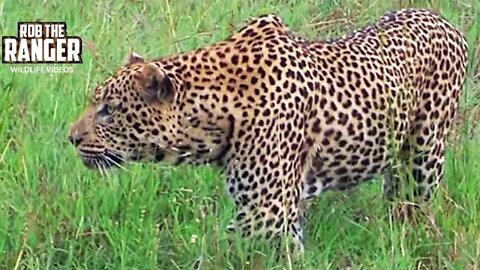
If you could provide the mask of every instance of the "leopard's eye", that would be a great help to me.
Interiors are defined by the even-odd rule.
[[[114,113],[114,109],[111,105],[107,104],[103,104],[103,105],[99,111],[98,112],[99,115],[102,116],[108,116],[112,115],[113,111]]]

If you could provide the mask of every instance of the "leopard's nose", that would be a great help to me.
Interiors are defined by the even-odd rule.
[[[77,146],[83,141],[83,138],[77,134],[73,134],[68,136],[69,141],[76,147]]]

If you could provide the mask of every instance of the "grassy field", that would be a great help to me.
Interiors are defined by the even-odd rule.
[[[84,64],[74,66],[74,72],[69,74],[13,74],[7,65],[0,65],[0,269],[191,269],[194,264],[202,269],[480,269],[480,138],[475,134],[480,96],[480,2],[473,0],[392,1],[386,0],[336,0],[246,1],[232,0],[120,1],[94,0],[50,1],[0,0],[0,34],[16,35],[16,21],[67,21],[69,35],[79,35],[84,41]],[[125,171],[116,171],[104,176],[86,169],[67,140],[69,126],[82,110],[93,87],[121,64],[127,52],[134,50],[149,58],[184,51],[224,39],[250,17],[265,13],[278,13],[295,32],[311,38],[326,38],[345,33],[372,21],[385,12],[403,7],[430,7],[440,12],[466,34],[470,47],[469,71],[459,121],[449,147],[446,180],[432,206],[417,222],[391,222],[388,217],[388,205],[381,195],[381,180],[347,193],[327,193],[319,199],[309,212],[305,258],[290,264],[286,261],[277,261],[274,250],[263,243],[235,238],[231,247],[224,230],[233,213],[233,204],[225,193],[222,175],[213,168],[171,167],[163,165],[132,165]]]

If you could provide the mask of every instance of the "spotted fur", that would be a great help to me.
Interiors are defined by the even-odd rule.
[[[411,160],[412,174],[416,182],[415,195],[426,200],[443,177],[445,154],[445,141],[457,109],[467,62],[467,46],[464,36],[447,21],[430,11],[410,9],[387,14],[374,24],[341,38],[324,41],[309,41],[292,34],[276,15],[269,15],[256,18],[225,41],[189,52],[145,62],[139,55],[132,55],[128,64],[94,90],[92,102],[72,128],[70,138],[88,167],[104,169],[132,160],[162,161],[174,164],[216,164],[225,169],[227,187],[239,210],[233,222],[234,227],[246,235],[260,235],[271,237],[288,233],[301,248],[303,243],[301,203],[330,189],[344,189],[381,175],[387,175],[385,193],[395,194],[400,178],[393,161],[397,152],[406,160]]]

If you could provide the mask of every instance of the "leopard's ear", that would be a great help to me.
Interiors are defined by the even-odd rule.
[[[136,52],[132,52],[128,54],[127,54],[126,58],[124,62],[125,65],[129,65],[139,63],[144,63],[145,61],[143,57],[137,53]]]
[[[174,101],[176,93],[174,85],[169,77],[163,72],[153,63],[145,63],[136,77],[138,83],[140,94],[143,99],[149,103],[171,103]]]

